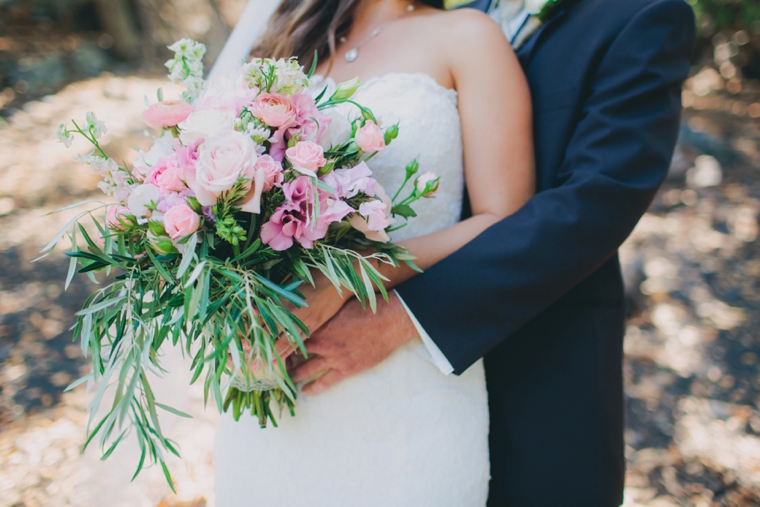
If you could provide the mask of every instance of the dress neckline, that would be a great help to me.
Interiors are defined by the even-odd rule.
[[[446,93],[458,96],[457,90],[443,86],[432,76],[430,74],[423,72],[414,72],[402,71],[400,72],[390,72],[376,76],[371,77],[361,84],[360,89],[366,88],[371,85],[393,77],[403,77],[415,79],[420,78],[435,88]],[[320,78],[324,81],[336,84],[336,82],[333,78],[324,76],[320,74],[315,74],[312,78]]]

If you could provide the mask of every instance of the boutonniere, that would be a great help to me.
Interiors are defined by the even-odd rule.
[[[531,9],[534,14],[533,15],[537,18],[543,23],[549,20],[556,11],[560,5],[565,1],[563,0],[542,0],[538,2],[527,2],[530,4],[535,4],[534,6],[539,8],[536,10]],[[534,5],[531,5],[532,8]]]
[[[531,14],[527,19],[519,31],[515,36],[513,42],[513,47],[518,50],[547,22],[558,12],[563,4],[568,3],[567,0],[526,0],[525,5],[527,9]]]

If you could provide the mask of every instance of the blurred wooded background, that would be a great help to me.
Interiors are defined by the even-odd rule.
[[[630,310],[626,346],[627,460],[626,506],[760,506],[760,230],[760,0],[689,0],[697,13],[699,34],[692,74],[682,94],[685,108],[679,145],[668,178],[652,206],[621,251]],[[68,329],[91,284],[78,279],[66,293],[61,291],[68,261],[57,255],[33,266],[30,262],[65,218],[43,216],[45,212],[97,194],[95,175],[70,160],[88,149],[82,142],[68,151],[51,140],[57,124],[96,110],[112,129],[105,139],[106,150],[116,159],[134,160],[133,146],[146,147],[141,118],[143,99],[162,86],[169,97],[177,92],[166,80],[162,63],[170,56],[165,46],[181,37],[193,37],[209,45],[207,63],[212,63],[246,2],[237,0],[0,0],[0,507],[116,505],[114,497],[95,504],[77,485],[94,479],[80,465],[79,451],[84,435],[84,390],[63,394],[62,388],[83,372],[84,363]],[[208,450],[214,425],[207,424],[182,446],[191,466],[177,469],[178,495],[143,487],[141,498],[123,496],[121,505],[211,506],[213,478]]]

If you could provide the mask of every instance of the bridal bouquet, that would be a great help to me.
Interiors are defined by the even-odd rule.
[[[143,113],[148,126],[161,131],[150,150],[141,153],[131,168],[108,157],[98,140],[107,130],[92,112],[83,124],[60,125],[57,138],[68,146],[76,133],[91,142],[95,151],[79,159],[100,172],[100,188],[116,201],[79,213],[42,251],[47,255],[66,234],[72,242],[67,287],[75,273],[116,275],[88,298],[74,328],[84,354],[92,359],[92,372],[68,388],[91,380],[96,388],[89,409],[88,444],[98,432],[105,458],[131,430],[135,431],[142,452],[135,477],[147,462],[160,463],[171,484],[163,453],[178,453],[173,443],[161,430],[157,410],[186,415],[155,399],[147,374],[170,375],[160,366],[160,348],[169,341],[191,358],[192,382],[203,378],[206,400],[213,399],[220,412],[231,410],[237,419],[245,410],[257,417],[262,427],[274,420],[273,407],[293,412],[296,389],[274,344],[281,336],[306,354],[303,341],[310,332],[290,310],[307,305],[297,288],[304,283],[313,283],[312,272],[321,272],[339,291],[347,290],[374,309],[376,291],[387,297],[376,263],[413,262],[407,251],[389,241],[388,233],[406,224],[396,220],[416,216],[410,205],[436,192],[439,180],[431,172],[418,177],[416,160],[407,165],[404,183],[392,199],[374,178],[366,162],[398,136],[398,124],[383,128],[370,110],[350,98],[361,83],[357,79],[341,84],[329,95],[326,88],[314,98],[309,89],[312,71],[306,75],[296,59],[257,59],[243,66],[233,80],[214,84],[202,81],[204,45],[185,39],[170,47],[177,55],[167,63],[172,80],[186,85],[181,101],[164,101],[159,90],[158,101]],[[102,420],[94,417],[109,385],[114,391],[113,402]],[[414,184],[401,200],[402,191],[413,178]],[[86,217],[94,223],[89,229],[82,223]]]

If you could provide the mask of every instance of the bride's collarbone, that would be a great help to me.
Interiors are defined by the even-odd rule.
[[[320,63],[316,71],[317,74],[330,78],[339,83],[358,77],[364,83],[389,75],[398,74],[427,74],[445,88],[453,88],[454,84],[446,52],[441,44],[434,42],[439,35],[427,37],[424,30],[416,30],[414,24],[408,22],[405,26],[389,27],[381,40],[380,36],[361,48],[356,59],[350,62],[346,60],[345,53],[354,48],[353,41],[338,46],[332,65],[326,60]]]

